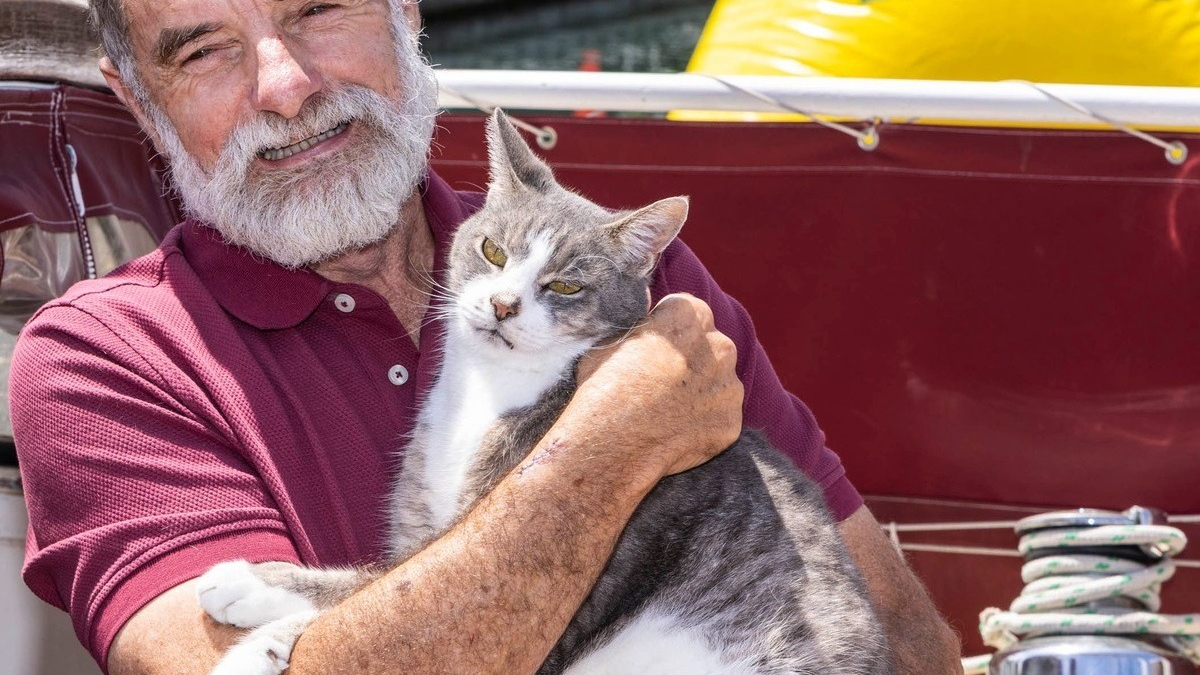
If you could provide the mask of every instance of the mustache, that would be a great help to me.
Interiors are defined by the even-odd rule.
[[[259,114],[234,127],[219,157],[218,169],[231,170],[244,176],[255,158],[264,158],[271,152],[322,136],[352,123],[363,123],[377,128],[385,123],[389,102],[371,89],[355,85],[347,85],[333,91],[316,93],[306,102],[297,117],[287,118],[268,112]]]

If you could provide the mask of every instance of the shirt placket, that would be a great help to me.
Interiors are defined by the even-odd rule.
[[[381,395],[391,398],[398,397],[403,405],[413,405],[413,377],[418,366],[419,355],[408,337],[407,332],[383,299],[371,290],[354,286],[337,286],[328,298],[344,322],[344,331],[356,344],[348,348],[358,349],[368,356],[364,366],[370,369],[370,378],[378,384]]]

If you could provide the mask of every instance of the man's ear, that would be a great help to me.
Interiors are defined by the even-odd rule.
[[[400,0],[403,4],[403,11],[411,29],[415,34],[419,34],[421,27],[421,20],[419,8],[417,0]]]
[[[140,126],[152,140],[157,150],[165,156],[169,156],[164,145],[160,142],[154,126],[139,101],[118,70],[108,57],[102,57],[99,63],[100,71],[106,82],[118,98],[134,116]]]
[[[137,117],[139,122],[143,120],[144,114],[138,102],[115,65],[106,55],[100,59],[99,64],[100,71],[106,82],[121,102]]]

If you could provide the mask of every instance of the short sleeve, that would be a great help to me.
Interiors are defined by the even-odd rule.
[[[763,431],[774,446],[790,457],[803,472],[820,485],[828,505],[838,521],[844,520],[863,504],[863,499],[850,482],[837,455],[825,446],[825,438],[810,410],[796,396],[785,390],[757,338],[752,321],[745,309],[734,299],[722,291],[697,257],[683,242],[677,239],[665,251],[660,261],[652,289],[655,301],[669,293],[686,292],[706,301],[712,309],[716,328],[732,339],[738,348],[737,372],[745,388],[743,419],[745,426]]]
[[[298,556],[280,514],[257,474],[244,461],[214,412],[185,401],[172,387],[185,379],[152,366],[117,334],[86,311],[69,305],[45,307],[23,331],[12,360],[10,390],[13,426],[29,515],[24,580],[41,599],[68,611],[81,642],[105,668],[109,645],[124,622],[144,604],[166,590],[200,574],[216,562],[237,557],[298,562]]]

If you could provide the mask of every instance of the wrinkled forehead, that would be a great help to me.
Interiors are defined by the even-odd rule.
[[[233,25],[264,9],[259,5],[280,3],[287,0],[120,0],[135,56],[140,61],[152,60],[167,41],[184,39],[188,34],[201,29],[214,30],[219,27]]]
[[[236,30],[248,28],[293,5],[299,5],[311,0],[119,0],[123,9],[135,55],[140,60],[148,59],[161,61],[163,56],[171,51],[171,47],[198,35],[219,30]],[[360,4],[371,0],[354,0]],[[386,4],[389,0],[380,0]]]
[[[291,11],[304,11],[313,0],[113,0],[120,5],[135,59],[141,64],[165,64],[177,49],[191,40],[210,33],[237,33],[271,29]],[[420,27],[420,16],[416,0],[343,0],[343,5],[358,8],[373,6],[392,14],[394,19],[407,23],[410,30],[417,32]]]

